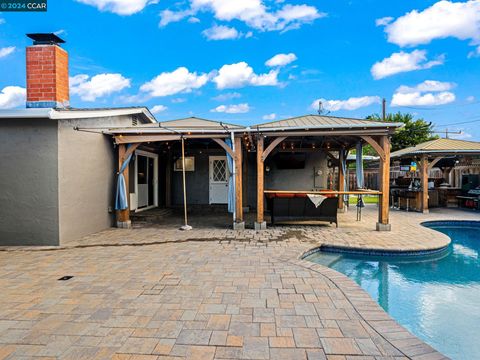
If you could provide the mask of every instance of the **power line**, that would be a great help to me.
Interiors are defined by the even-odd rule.
[[[435,126],[454,126],[458,125],[467,124],[473,123],[480,122],[480,118],[477,118],[477,119],[469,121],[459,122],[447,124],[435,124]]]

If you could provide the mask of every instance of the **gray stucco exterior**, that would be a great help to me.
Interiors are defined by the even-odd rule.
[[[325,153],[321,151],[306,153],[305,166],[303,169],[278,169],[274,160],[267,163],[270,169],[265,176],[265,189],[280,190],[305,190],[305,191],[323,188],[323,189],[327,188],[328,176],[327,157]]]
[[[306,153],[305,166],[303,169],[278,169],[274,160],[267,163],[270,171],[266,172],[265,179],[265,189],[290,190],[305,190],[326,189],[328,186],[328,174],[330,170],[327,165],[327,157],[325,153],[320,150],[317,152]],[[209,153],[198,153],[187,155],[195,157],[195,172],[186,172],[187,192],[187,203],[190,205],[202,205],[209,204],[209,156],[223,156],[226,154],[219,149],[219,152]],[[256,153],[249,153],[245,158],[243,166],[249,167],[246,172],[247,176],[243,179],[244,187],[246,187],[246,198],[244,201],[244,205],[256,208],[256,183],[257,179],[256,168]],[[178,206],[183,204],[182,172],[173,172],[172,179],[172,204]],[[314,180],[314,170],[316,175]]]
[[[119,116],[102,118],[67,120],[59,120],[58,125],[58,159],[59,229],[60,239],[75,239],[112,226],[114,219],[113,203],[115,174],[117,167],[117,158],[113,148],[112,137],[97,133],[75,131],[73,127],[93,127],[101,125],[102,127],[119,126],[131,126],[131,116]]]
[[[98,133],[75,131],[74,126],[88,127],[132,126],[132,115],[109,117],[70,120],[34,119],[0,119],[0,203],[4,206],[0,207],[0,245],[59,245],[65,240],[71,240],[111,227],[114,219],[113,204],[114,184],[118,161],[111,137]]]
[[[186,172],[187,194],[187,203],[190,205],[202,205],[209,204],[209,156],[225,156],[225,152],[220,150],[218,152],[208,153],[197,153],[186,156],[195,156],[195,171],[191,172]],[[172,204],[177,206],[179,205],[183,205],[183,185],[182,172],[178,171],[172,171]],[[178,158],[180,156],[175,156],[174,160]]]
[[[58,194],[58,148],[57,125],[55,121],[43,119],[0,119],[0,204],[0,245],[59,245],[59,226],[58,215],[59,211]]]

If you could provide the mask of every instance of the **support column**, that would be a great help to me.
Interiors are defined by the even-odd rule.
[[[233,225],[235,230],[245,230],[245,224],[243,218],[243,198],[242,167],[242,137],[236,137],[234,141],[235,141],[235,157],[234,161],[235,171],[235,197],[236,217],[234,225]]]
[[[131,228],[130,212],[129,207],[130,209],[130,203],[129,180],[129,166],[127,166],[123,172],[125,180],[126,189],[127,195],[127,201],[128,205],[127,209],[123,210],[117,210],[117,227],[122,228]],[[124,161],[126,157],[126,145],[121,143],[118,147],[118,169],[120,170]]]
[[[342,149],[343,150],[339,150],[339,154],[338,181],[338,191],[343,192],[345,191],[345,175],[343,167],[343,164],[345,160],[344,157],[344,150]],[[343,211],[344,211],[344,195],[339,195],[338,198],[338,208]]]
[[[428,184],[429,168],[428,163],[429,165],[428,156],[426,155],[422,155],[421,164],[421,175],[420,173],[421,181],[422,194],[421,199],[421,207],[422,211],[424,214],[429,213],[428,202],[429,197],[428,194]]]
[[[171,180],[172,176],[172,167],[173,169],[172,157],[170,153],[169,152],[166,165],[165,180],[165,205],[168,209],[172,206],[172,202],[171,195],[172,188],[171,184],[172,184]]]
[[[389,212],[390,178],[390,142],[387,136],[381,136],[379,140],[379,144],[383,151],[385,156],[380,160],[380,166],[379,170],[380,180],[380,190],[382,193],[379,198],[379,212],[378,221],[376,227],[377,231],[391,231],[391,225],[389,222]]]
[[[266,229],[266,223],[264,220],[264,162],[263,158],[264,146],[264,137],[261,135],[259,135],[257,141],[257,220],[255,223],[255,230],[261,230]]]

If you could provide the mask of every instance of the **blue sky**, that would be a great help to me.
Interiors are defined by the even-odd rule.
[[[312,105],[321,100],[325,111],[334,116],[364,117],[381,111],[380,99],[386,97],[389,111],[410,112],[435,124],[437,129],[463,130],[462,139],[480,140],[480,0],[463,2],[437,1],[398,1],[356,0],[352,1],[274,0],[186,0],[182,1],[114,0],[49,0],[48,13],[0,13],[0,65],[3,70],[0,76],[0,108],[22,107],[25,83],[25,47],[31,43],[24,35],[30,32],[56,32],[68,42],[63,46],[70,54],[71,105],[75,107],[91,107],[145,105],[155,110],[157,119],[164,120],[193,116],[250,124],[317,112]]]

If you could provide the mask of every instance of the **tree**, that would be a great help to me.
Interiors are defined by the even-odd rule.
[[[421,118],[415,120],[413,115],[408,113],[403,113],[398,112],[393,114],[387,114],[385,121],[390,122],[401,123],[405,124],[402,128],[398,129],[396,133],[391,136],[391,152],[396,151],[408,147],[415,146],[421,143],[439,138],[436,136],[432,135],[433,129],[433,125]],[[378,114],[374,114],[367,117],[368,120],[377,121],[382,121],[382,118]],[[372,155],[377,155],[373,149],[368,149],[369,155],[372,150]]]

